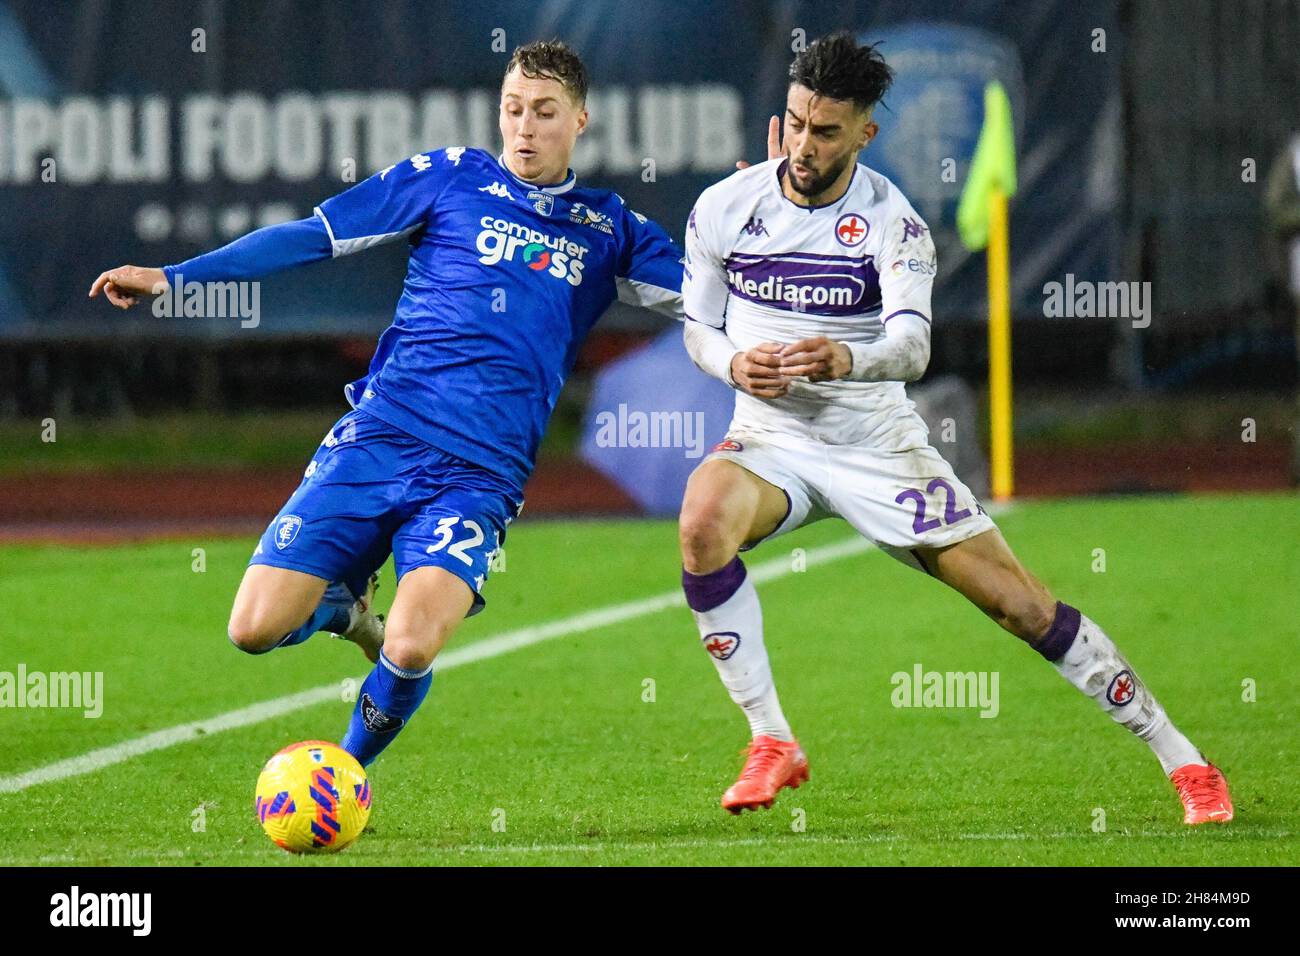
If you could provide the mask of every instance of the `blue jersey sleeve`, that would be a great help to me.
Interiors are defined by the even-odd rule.
[[[451,168],[459,163],[464,148],[454,148],[426,154],[419,154],[395,164],[322,203],[315,211],[327,228],[333,256],[347,255],[377,245],[406,237],[426,225]]]
[[[254,231],[220,248],[163,269],[168,285],[172,285],[177,274],[186,282],[235,281],[253,279],[293,267],[329,258],[332,254],[329,236],[322,220],[314,216],[306,219],[277,224]]]
[[[251,279],[315,261],[348,254],[406,236],[425,225],[450,169],[459,163],[463,149],[458,147],[427,154],[418,154],[388,168],[322,203],[308,219],[279,224],[255,231],[223,247],[163,270],[170,285],[178,272],[185,281],[204,282]]]
[[[683,252],[659,225],[624,206],[624,242],[617,274],[618,298],[624,303],[652,309],[678,320],[684,319],[682,303]]]

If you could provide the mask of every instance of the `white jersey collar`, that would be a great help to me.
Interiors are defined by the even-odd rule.
[[[553,195],[557,195],[567,192],[576,185],[576,175],[572,169],[568,169],[566,177],[561,183],[543,186],[525,180],[513,173],[506,164],[504,160],[504,152],[497,157],[498,166],[519,185],[530,190],[545,192]]]
[[[775,182],[775,190],[782,200],[801,212],[812,214],[824,210],[832,209],[840,205],[851,195],[856,179],[856,172],[859,165],[855,160],[853,166],[853,173],[843,195],[832,202],[816,206],[805,206],[795,202],[785,195],[782,182],[783,176],[788,162],[788,158],[782,159],[776,169]]]

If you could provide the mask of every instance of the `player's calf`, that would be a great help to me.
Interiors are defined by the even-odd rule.
[[[473,593],[464,581],[439,567],[418,567],[404,574],[387,621],[383,647],[373,670],[363,683],[342,746],[366,767],[388,746],[422,704],[431,686],[433,660],[473,605]]]
[[[781,709],[763,638],[761,606],[756,591],[737,552],[742,544],[770,534],[780,523],[786,511],[786,498],[780,490],[731,461],[706,461],[692,475],[683,504],[679,529],[683,562],[682,586],[700,635],[731,698],[746,716],[753,737],[779,744],[793,740],[793,734]],[[754,799],[755,806],[769,799]]]
[[[1098,625],[1072,606],[1052,599],[1049,591],[1020,565],[998,532],[994,530],[924,556],[935,574],[1041,653],[1071,685],[1093,700],[1118,723],[1147,743],[1174,784],[1185,807],[1185,823],[1226,822],[1232,819],[1232,807],[1225,778],[1177,728],[1113,642]]]

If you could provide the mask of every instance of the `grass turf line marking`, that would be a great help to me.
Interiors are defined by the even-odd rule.
[[[8,777],[0,777],[0,794],[20,792],[35,786],[95,772],[140,756],[219,733],[264,722],[308,707],[338,699],[339,685],[335,683],[258,703],[203,720],[186,723],[101,748]],[[438,672],[491,658],[556,638],[602,628],[686,604],[680,589],[650,597],[599,608],[540,625],[529,626],[472,643],[439,656],[434,669]],[[811,567],[874,550],[874,546],[864,538],[856,537],[808,551],[806,565]],[[749,572],[756,585],[793,574],[788,555],[755,565]]]
[[[1085,830],[1038,833],[1023,831],[1001,832],[971,832],[951,834],[866,834],[855,836],[824,834],[796,834],[783,832],[765,836],[732,838],[691,838],[659,840],[536,844],[451,844],[422,847],[421,858],[439,860],[450,855],[529,853],[600,853],[695,849],[768,847],[790,850],[805,844],[852,846],[907,844],[916,848],[937,846],[954,841],[966,842],[977,841],[1007,842],[1096,840],[1110,846],[1127,839],[1151,839],[1182,842],[1190,846],[1196,840],[1219,840],[1218,846],[1252,841],[1289,839],[1295,836],[1295,831],[1236,829],[1231,826],[1217,826],[1209,831],[1204,826],[1177,830],[1112,831],[1100,834]],[[267,860],[266,848],[226,846],[217,854],[204,855],[191,849],[143,850],[112,854],[111,859],[203,861],[233,857]],[[23,866],[86,862],[86,855],[59,853],[32,858],[0,858],[0,866]],[[349,851],[348,860],[370,866],[371,857]],[[295,865],[290,860],[309,859],[321,862],[339,858],[332,856],[284,859],[287,865]],[[424,865],[420,863],[398,863],[402,866]]]

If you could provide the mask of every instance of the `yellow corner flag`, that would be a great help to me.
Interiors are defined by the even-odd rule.
[[[958,235],[970,251],[988,249],[990,454],[992,494],[996,500],[1008,500],[1013,492],[1009,245],[1007,199],[1016,192],[1016,170],[1014,128],[1009,99],[1002,85],[994,80],[985,86],[983,123],[957,212]]]

